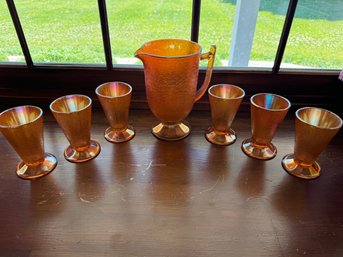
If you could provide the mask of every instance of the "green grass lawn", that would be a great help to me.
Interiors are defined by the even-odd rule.
[[[93,63],[104,63],[104,57],[101,32],[97,4],[97,0],[80,0],[76,1],[54,0],[22,0],[15,1],[34,62]],[[133,58],[134,53],[144,42],[160,38],[179,38],[190,39],[190,33],[192,0],[176,0],[171,1],[155,0],[131,0],[123,1],[107,0],[108,14],[113,58],[116,63],[122,58]],[[296,15],[290,35],[283,62],[312,67],[339,69],[343,68],[343,7],[339,0],[326,1],[322,0],[304,0],[299,2]],[[202,2],[199,42],[203,46],[203,51],[207,51],[212,43],[217,45],[216,65],[222,65],[228,58],[235,14],[235,1],[225,0],[207,0]],[[262,0],[256,28],[251,57],[253,61],[273,62],[277,48],[287,8],[287,1],[275,0]],[[5,1],[0,1],[0,61],[23,61],[22,53],[9,15]],[[320,10],[314,7],[319,6]]]

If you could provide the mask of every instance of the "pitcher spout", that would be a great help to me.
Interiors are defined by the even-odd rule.
[[[144,61],[146,54],[144,53],[142,48],[140,48],[134,53],[134,57],[138,58],[139,59],[144,62]]]

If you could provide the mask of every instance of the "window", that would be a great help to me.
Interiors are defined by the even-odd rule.
[[[96,0],[80,0],[76,1],[60,0],[50,0],[48,1],[15,1],[18,13],[28,45],[32,59],[34,63],[93,63],[104,64],[105,60],[103,48],[100,24]]]
[[[64,0],[36,1],[18,1],[8,0],[9,7],[18,14],[18,21],[23,31],[23,38],[27,43],[29,53],[34,63],[64,63],[105,64],[104,45],[111,48],[106,54],[111,54],[111,63],[116,64],[142,64],[133,57],[133,53],[142,43],[159,38],[181,38],[188,39],[196,34],[196,40],[203,46],[204,52],[212,44],[217,44],[216,66],[231,67],[263,67],[271,69],[282,44],[287,42],[285,55],[282,60],[282,68],[301,68],[340,69],[343,65],[342,41],[343,7],[339,0],[333,0],[328,3],[324,0],[316,0],[316,4],[309,0],[290,1],[280,0],[210,0],[206,1],[192,0],[160,1],[156,0],[148,1],[81,0],[76,2]],[[3,1],[0,7],[5,10],[0,18],[5,29],[1,36],[1,42],[3,46],[1,61],[23,61],[24,59],[18,48],[19,44],[13,34],[13,28],[10,24],[7,6]],[[288,13],[289,26],[293,22],[289,38],[287,31],[281,41],[280,40],[285,23],[285,17],[288,9],[292,10]],[[103,14],[101,29],[98,6]],[[102,43],[102,37],[109,37],[108,42]],[[279,59],[283,54],[284,48],[280,50]],[[195,17],[199,19],[197,24]],[[293,21],[294,9],[295,17]]]
[[[191,19],[192,3],[190,0],[166,1],[155,0],[145,1],[139,1],[131,0],[123,1],[119,4],[114,0],[107,0],[109,30],[111,41],[113,61],[114,64],[142,64],[139,60],[134,57],[134,52],[145,42],[161,38],[182,38],[189,39],[191,24]]]
[[[343,2],[340,0],[323,1],[319,0],[300,0],[298,4],[286,48],[281,67],[284,68],[290,67],[294,68],[319,69],[343,69],[343,63]]]
[[[271,69],[273,66],[288,5],[287,1],[273,1],[267,0],[245,1],[223,0],[221,1],[206,1],[202,2],[200,29],[200,44],[205,46],[215,42],[218,48],[216,66],[242,67],[267,67]]]
[[[315,4],[309,0],[256,0],[254,6],[246,4],[252,0],[206,0],[144,1],[85,0],[75,1],[59,0],[23,1],[7,0],[0,3],[1,13],[0,24],[5,24],[5,33],[1,32],[0,75],[0,96],[8,99],[21,93],[30,95],[31,99],[43,102],[63,93],[75,93],[76,90],[93,94],[96,86],[106,81],[120,80],[132,84],[134,89],[133,106],[139,108],[144,105],[147,109],[144,85],[144,74],[141,62],[133,59],[134,51],[144,43],[153,39],[171,37],[197,40],[203,48],[203,52],[208,51],[210,44],[217,44],[216,61],[211,83],[229,83],[241,85],[246,91],[246,103],[252,93],[265,91],[281,94],[289,98],[293,104],[303,105],[307,104],[339,106],[338,96],[343,93],[338,77],[339,69],[343,69],[342,34],[342,5],[339,0],[315,0]],[[239,48],[242,27],[250,36],[245,48]],[[232,62],[234,55],[239,62],[241,51],[245,54],[244,64]],[[200,70],[199,85],[204,78],[205,66]],[[308,11],[309,7],[318,5],[321,12]],[[10,15],[18,36],[14,36],[13,27],[9,22]],[[33,87],[41,90],[39,95],[31,93]],[[240,26],[239,19],[249,22]],[[13,59],[9,60],[9,56],[20,56]],[[16,62],[25,61],[27,66]],[[15,59],[14,65],[7,64]],[[10,90],[17,87],[23,90]],[[239,50],[234,48],[235,43]]]
[[[0,61],[5,63],[10,62],[26,62],[24,57],[18,41],[16,33],[5,1],[0,1],[0,23],[1,27],[0,40]]]

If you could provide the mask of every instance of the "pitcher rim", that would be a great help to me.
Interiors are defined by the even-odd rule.
[[[178,41],[182,41],[189,42],[198,46],[199,48],[199,50],[193,53],[187,55],[175,56],[165,56],[161,55],[151,54],[145,52],[139,53],[140,54],[135,53],[135,57],[137,57],[137,55],[143,54],[149,56],[157,58],[166,59],[186,58],[199,54],[201,54],[202,50],[202,47],[196,42],[190,40],[173,38],[169,39],[165,38],[166,39],[158,39],[149,41],[144,43],[136,52],[141,49],[147,44],[154,42],[161,41],[173,40]]]

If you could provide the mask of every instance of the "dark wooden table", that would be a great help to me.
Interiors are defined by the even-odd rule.
[[[132,141],[121,144],[112,144],[103,139],[103,132],[108,125],[101,111],[93,111],[92,138],[99,141],[103,149],[97,158],[87,163],[79,164],[70,163],[63,158],[63,151],[68,143],[54,119],[46,111],[45,126],[45,149],[58,157],[58,166],[49,176],[33,181],[20,180],[13,172],[19,159],[2,135],[0,137],[0,256],[129,256],[186,256],[222,256],[245,257],[268,256],[275,257],[302,256],[343,257],[343,134],[337,135],[318,160],[322,167],[322,176],[313,181],[304,181],[291,176],[284,172],[280,163],[283,156],[293,151],[294,133],[293,117],[287,118],[280,127],[273,141],[278,148],[278,156],[270,161],[260,161],[249,158],[243,154],[240,148],[242,140],[250,135],[250,121],[248,113],[238,113],[233,127],[238,134],[238,141],[231,146],[223,147],[212,145],[206,141],[203,134],[210,123],[210,114],[206,112],[193,113],[187,118],[192,126],[192,134],[181,142],[162,142],[151,135],[150,128],[155,119],[149,111],[132,111],[130,115],[131,123],[136,129],[137,135]]]

